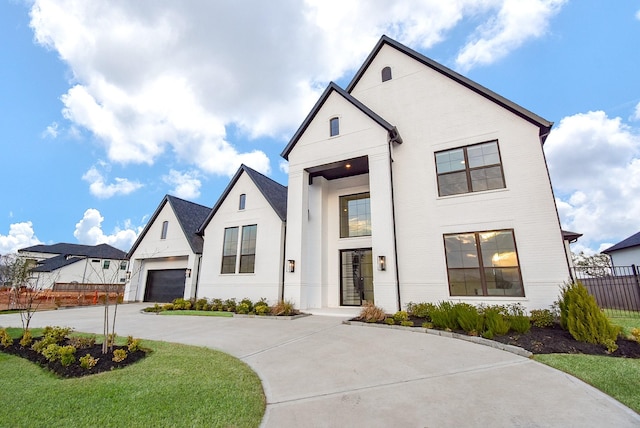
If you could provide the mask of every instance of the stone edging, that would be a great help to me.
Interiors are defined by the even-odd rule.
[[[240,314],[233,313],[233,318],[257,318],[262,319],[285,320],[294,320],[300,318],[306,317],[312,315],[307,313],[301,313],[296,315],[290,316],[276,316],[266,315],[260,316],[258,315]],[[139,312],[146,315],[159,315],[159,312],[145,312],[143,309]],[[219,317],[222,318],[231,318],[229,317]],[[189,314],[193,316],[198,316],[196,315]]]
[[[424,333],[462,340],[502,350],[527,358],[532,358],[534,354],[529,351],[519,347],[505,344],[495,341],[476,336],[470,336],[457,333],[419,327],[408,327],[396,325],[391,325],[345,320],[343,324],[366,327],[397,329],[419,333]]]

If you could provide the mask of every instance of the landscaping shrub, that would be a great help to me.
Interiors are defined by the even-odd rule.
[[[360,313],[359,318],[367,322],[376,322],[381,321],[385,319],[386,315],[383,309],[374,305],[374,303],[370,302],[364,302]]]
[[[640,328],[633,328],[631,331],[631,335],[635,341],[640,342]]]
[[[402,326],[408,327],[412,327],[414,326],[414,322],[409,320],[404,320],[400,322],[401,327]]]
[[[33,338],[32,334],[30,330],[26,330],[23,334],[19,343],[22,347],[28,347],[32,344],[33,340]]]
[[[457,303],[453,309],[457,315],[457,321],[460,327],[461,328],[470,335],[477,336],[483,329],[483,319],[477,308],[471,304],[463,303]]]
[[[214,298],[213,300],[212,298],[210,309],[212,311],[223,311],[223,302],[222,300],[218,298]]]
[[[504,308],[500,306],[488,306],[483,308],[484,326],[485,330],[482,335],[483,337],[491,339],[496,335],[500,336],[506,334],[510,328],[510,323],[506,315],[505,317]]]
[[[191,309],[192,303],[188,300],[186,300],[182,298],[177,298],[173,300],[173,310],[187,310]]]
[[[434,328],[434,324],[431,322],[426,321],[422,323],[421,327],[427,329],[432,329]]]
[[[395,325],[395,321],[394,318],[388,317],[390,318],[385,318],[384,321],[386,324],[391,325]]]
[[[453,304],[448,301],[442,301],[432,307],[429,314],[432,322],[435,327],[450,330],[455,330],[459,329],[459,324],[458,324],[456,311]]]
[[[135,352],[139,350],[140,348],[141,339],[135,339],[131,336],[127,336],[127,347],[130,353],[131,352]]]
[[[0,344],[5,348],[10,346],[13,344],[13,340],[9,334],[7,332],[5,328],[1,329],[0,330]]]
[[[508,317],[510,325],[510,328],[518,333],[523,334],[527,332],[531,329],[531,323],[529,318],[526,314],[525,308],[521,305],[516,303],[508,306]]]
[[[123,349],[117,349],[113,351],[113,356],[112,360],[115,362],[119,362],[124,361],[127,357],[127,353],[128,352]]]
[[[235,298],[229,298],[231,299],[227,299],[222,302],[222,309],[223,311],[232,312],[236,312],[236,307],[237,303]]]
[[[287,316],[295,314],[295,310],[294,303],[288,300],[281,300],[272,307],[271,311],[273,315],[280,316]]]
[[[530,311],[530,318],[531,322],[535,327],[542,328],[546,328],[552,326],[555,320],[555,315],[551,310],[547,309],[535,309]]]
[[[266,315],[270,312],[270,308],[267,302],[266,298],[262,298],[257,302],[255,303],[254,308],[254,312],[258,315]]]
[[[621,328],[612,324],[604,313],[600,310],[594,297],[590,295],[585,287],[579,281],[571,284],[567,284],[563,286],[561,296],[559,302],[561,318],[561,325],[569,331],[575,340],[591,343],[604,344],[611,353],[617,349],[616,340]]]
[[[205,311],[209,309],[209,305],[208,300],[209,299],[203,298],[196,300],[194,308],[197,310]]]
[[[430,303],[417,303],[409,302],[407,305],[407,312],[412,316],[421,318],[430,319],[430,312],[434,305]]]
[[[162,305],[162,310],[165,311],[173,311],[174,309],[174,305],[170,303]]]
[[[393,316],[394,321],[397,323],[402,323],[403,321],[407,321],[409,320],[409,316],[407,312],[405,311],[397,311]]]
[[[43,329],[42,335],[51,339],[53,343],[60,343],[65,340],[65,339],[73,330],[72,328],[64,327],[52,326],[48,326]]]
[[[57,344],[49,344],[41,353],[48,361],[53,362],[59,360],[64,367],[69,366],[75,362],[75,356],[76,348],[70,345],[66,346],[61,346]]]
[[[236,313],[239,314],[248,314],[251,310],[251,306],[248,304],[244,302],[241,302],[237,304],[236,309]]]
[[[254,310],[254,305],[251,299],[247,298],[243,298],[240,302],[239,304],[242,304],[247,305],[248,309],[248,312],[246,313],[252,313]]]
[[[95,358],[90,355],[91,354],[86,354],[85,356],[80,358],[79,360],[80,364],[81,367],[88,370],[92,369],[96,365],[99,360],[99,358]]]
[[[162,307],[157,303],[155,303],[153,307],[147,307],[142,310],[145,312],[158,313],[162,311]]]
[[[68,339],[68,344],[75,347],[77,349],[86,349],[91,347],[95,345],[96,340],[96,336],[90,336],[86,337],[82,336],[73,336]]]

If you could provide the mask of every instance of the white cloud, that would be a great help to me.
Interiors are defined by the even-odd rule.
[[[563,2],[559,0],[483,0],[460,0],[455,2],[398,0],[393,2],[378,0],[290,0],[283,2],[160,2],[146,1],[124,2],[57,0],[35,0],[31,12],[31,24],[37,42],[57,52],[73,73],[73,85],[62,97],[64,117],[74,126],[87,129],[104,145],[109,160],[122,163],[154,163],[164,152],[173,151],[179,159],[208,173],[232,175],[242,162],[264,173],[269,173],[269,160],[260,147],[241,152],[228,141],[226,126],[235,125],[244,135],[254,138],[265,136],[279,138],[290,135],[311,107],[329,80],[339,79],[359,66],[382,33],[416,48],[428,48],[439,42],[466,17],[484,17],[488,22],[477,29],[477,40],[463,51],[458,63],[467,68],[479,63],[488,63],[516,48],[529,38],[540,37],[548,27],[548,18],[556,12]]]
[[[504,57],[530,39],[540,38],[548,31],[550,19],[559,12],[566,0],[507,0],[502,2],[493,2],[499,9],[497,16],[489,19],[485,24],[480,26],[469,42],[461,51],[456,60],[457,65],[465,72],[474,66],[490,64]]]
[[[640,228],[638,221],[640,217],[640,164],[640,131],[623,124],[620,118],[610,118],[602,111],[578,114],[563,118],[557,128],[552,131],[544,146],[557,199],[557,205],[563,227],[585,235],[579,241],[586,247],[601,249],[603,243],[617,242],[637,232]]]
[[[116,183],[106,184],[104,175],[94,166],[89,169],[82,177],[83,180],[90,183],[89,187],[91,194],[99,198],[109,198],[118,195],[127,195],[137,190],[142,187],[142,183],[129,181],[128,179],[116,177],[114,182]]]
[[[632,120],[640,120],[640,103],[638,103],[635,108],[634,115],[633,113]]]
[[[104,219],[97,209],[90,208],[86,210],[82,218],[75,226],[74,236],[80,244],[91,245],[96,245],[105,243],[125,251],[129,250],[137,238],[143,227],[134,228],[129,220],[125,221],[124,228],[116,227],[112,234],[106,235],[102,229],[102,223]]]
[[[285,160],[280,160],[279,165],[279,169],[286,174],[288,174],[289,170],[289,163]]]
[[[640,10],[638,10],[635,15],[636,19],[640,20]]]
[[[45,138],[49,137],[54,139],[57,138],[59,132],[58,128],[59,126],[57,122],[53,122],[48,126],[42,134],[42,137]]]
[[[197,199],[200,195],[201,180],[198,177],[198,173],[194,171],[182,173],[172,169],[169,174],[162,177],[164,182],[175,187],[168,192],[177,197],[188,200]]]
[[[5,235],[0,234],[0,254],[14,253],[23,248],[43,243],[37,238],[33,229],[33,225],[31,221],[15,223],[9,226],[9,233]]]

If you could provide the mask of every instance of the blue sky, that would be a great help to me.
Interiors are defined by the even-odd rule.
[[[640,1],[497,0],[448,2],[291,0],[284,2],[207,2],[107,1],[78,2],[59,0],[27,1],[10,0],[0,3],[0,107],[1,151],[0,254],[39,243],[108,243],[127,251],[165,194],[169,193],[211,207],[242,162],[286,185],[286,166],[279,154],[330,80],[344,87],[383,33],[397,40],[555,123],[545,149],[563,228],[585,234],[573,250],[598,251],[640,230],[640,50]]]

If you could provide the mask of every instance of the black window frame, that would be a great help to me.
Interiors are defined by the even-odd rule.
[[[438,191],[438,195],[442,197],[481,192],[493,190],[503,189],[507,187],[505,178],[499,143],[497,139],[464,146],[439,151],[434,153],[434,158],[436,169],[436,175]],[[498,162],[485,164],[478,166],[470,166],[469,150],[482,146],[490,145],[495,144]],[[456,152],[457,151],[462,151],[463,155],[462,163],[465,164],[463,168],[450,171],[439,172],[438,156],[444,154]],[[487,188],[482,188],[474,189],[474,183],[481,183],[481,180],[474,180],[474,173],[486,173],[499,167],[501,185],[497,186],[487,186]],[[442,182],[445,177],[452,177],[455,175],[459,176],[463,171],[465,177],[466,191],[457,191],[442,193],[445,186]],[[491,180],[495,180],[499,177],[490,177]]]
[[[372,236],[371,213],[370,201],[371,197],[370,192],[362,192],[360,193],[344,195],[339,196],[339,233],[341,239]],[[349,218],[357,213],[350,213],[348,205],[345,208],[344,201],[348,202],[352,200],[363,200],[368,199],[368,210],[365,210],[365,214],[368,214],[367,220],[368,228],[364,228],[365,232],[367,229],[369,233],[359,233],[351,234],[351,229],[349,226]],[[347,234],[344,233],[346,230]]]
[[[381,70],[381,81],[384,82],[388,81],[392,79],[392,72],[391,67],[387,66]]]
[[[247,273],[255,273],[255,262],[257,239],[257,224],[250,225],[242,225],[242,234],[240,238],[240,258],[238,272],[242,274]]]
[[[163,221],[162,226],[161,235],[160,239],[162,240],[166,239],[168,231],[168,221]]]
[[[340,122],[339,117],[333,117],[329,120],[330,124],[330,137],[332,137],[340,135]]]
[[[246,204],[246,193],[245,195],[244,193],[239,195],[239,210],[245,210]]]
[[[235,274],[236,272],[239,235],[239,229],[238,225],[233,227],[228,227],[224,229],[223,238],[222,256],[220,274]],[[235,232],[235,245],[230,245],[234,240],[233,236],[228,234]],[[233,270],[230,270],[231,266]]]
[[[525,297],[525,292],[515,233],[514,229],[498,229],[492,230],[443,234],[443,240],[450,297],[471,297],[475,296],[486,297],[515,298]],[[515,264],[507,265],[487,265],[484,252],[491,252],[490,244],[483,248],[482,234],[496,234],[510,232],[513,249]],[[477,262],[475,267],[472,263],[465,267],[465,261],[460,258],[462,267],[451,267],[455,252],[447,247],[447,237],[461,237],[465,235],[473,235],[474,239],[473,243]],[[475,279],[479,279],[480,288],[474,288],[475,293],[469,293],[466,284],[467,293],[454,292],[452,283],[462,274],[466,279],[468,273],[473,278],[474,270],[478,271]],[[490,293],[489,290],[510,290],[515,282],[515,293]],[[510,270],[512,275],[506,275],[513,281],[505,280],[505,272],[509,273]],[[496,287],[488,287],[491,282]],[[517,275],[513,275],[513,271],[517,271]],[[468,251],[466,255],[472,255]],[[478,293],[479,289],[483,293]],[[497,252],[494,256],[501,253]]]

